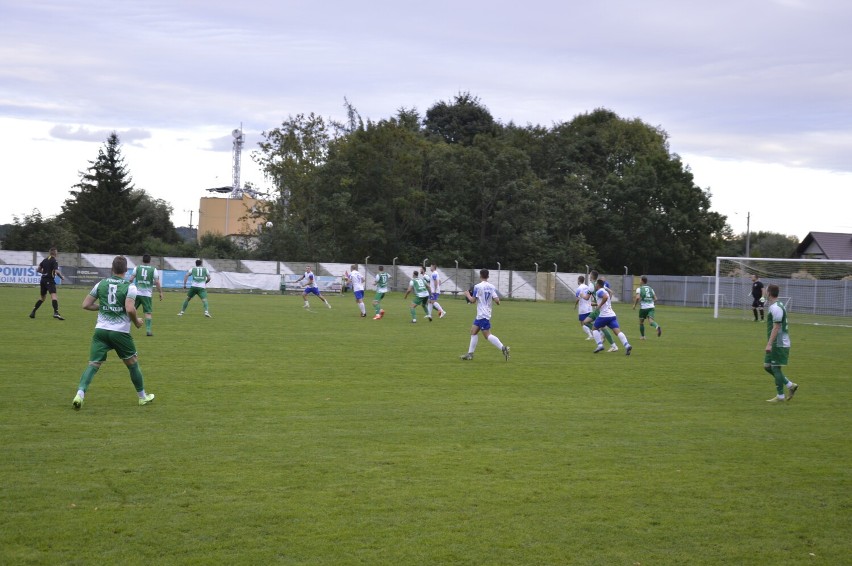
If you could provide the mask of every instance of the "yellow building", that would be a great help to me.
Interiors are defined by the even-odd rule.
[[[206,234],[216,234],[228,236],[238,236],[257,235],[264,218],[252,213],[258,210],[263,206],[257,199],[244,195],[240,198],[235,199],[226,197],[205,197],[200,199],[198,230],[197,235],[199,239]]]

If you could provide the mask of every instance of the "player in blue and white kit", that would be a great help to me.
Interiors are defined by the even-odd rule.
[[[592,304],[592,310],[583,322],[591,328],[595,319],[601,314],[598,306],[594,288],[595,283],[599,278],[604,281],[604,289],[609,292],[610,298],[613,297],[609,283],[603,277],[599,277],[599,273],[595,270],[589,272],[589,294]],[[619,350],[618,346],[614,342],[612,334],[608,328],[604,327],[602,329],[604,337],[611,346],[608,352],[614,352]]]
[[[626,355],[630,355],[632,348],[625,334],[620,330],[616,315],[611,304],[611,296],[605,287],[605,283],[603,279],[597,279],[595,286],[595,295],[600,313],[598,317],[594,320],[594,328],[593,335],[597,344],[594,354],[604,350],[601,328],[609,327],[615,333],[626,349]]]
[[[499,305],[500,301],[499,295],[495,286],[488,282],[489,274],[488,269],[480,269],[481,282],[473,287],[472,292],[465,290],[465,295],[468,301],[477,305],[477,313],[470,332],[470,343],[468,352],[459,357],[463,360],[472,360],[478,341],[478,335],[481,330],[486,339],[503,353],[506,361],[510,359],[510,348],[502,343],[499,338],[492,334],[490,320],[492,313],[492,301]]]
[[[358,271],[358,264],[351,264],[351,270],[347,277],[349,284],[353,290],[354,296],[360,312],[361,318],[366,317],[366,308],[363,301],[365,287],[364,278]]]
[[[328,302],[322,295],[316,283],[316,279],[311,267],[310,265],[306,266],[304,275],[295,281],[297,283],[305,279],[305,286],[303,292],[304,308],[309,309],[310,305],[307,298],[309,294],[313,294],[323,301],[330,310],[331,306]]]
[[[593,309],[591,302],[591,296],[592,290],[589,286],[585,284],[585,277],[580,275],[577,281],[578,285],[575,292],[576,301],[574,306],[578,311],[578,319],[582,329],[587,336],[587,340],[594,340],[591,330],[592,320],[586,321]]]
[[[431,318],[431,313],[433,308],[439,312],[439,318],[443,318],[446,316],[446,312],[438,302],[440,294],[440,288],[441,284],[440,280],[440,276],[437,270],[437,265],[432,262],[429,275],[429,288],[430,292],[429,303],[429,315]]]

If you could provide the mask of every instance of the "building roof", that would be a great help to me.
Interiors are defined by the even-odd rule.
[[[798,246],[795,252],[796,258],[809,259],[852,260],[852,234],[844,233],[814,232],[810,232]]]

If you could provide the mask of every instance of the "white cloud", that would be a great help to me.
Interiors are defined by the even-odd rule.
[[[249,139],[242,162],[245,172],[263,182],[248,156],[261,131],[274,128],[290,115],[312,112],[342,120],[345,95],[365,118],[380,119],[394,115],[399,107],[416,108],[423,114],[432,104],[466,90],[478,96],[499,121],[548,126],[602,106],[667,130],[673,151],[689,156],[698,181],[713,180],[722,206],[726,171],[773,176],[772,164],[783,169],[786,179],[809,175],[811,186],[847,186],[852,166],[852,64],[852,4],[842,0],[722,0],[708,4],[664,0],[575,3],[532,0],[524,4],[437,1],[419,5],[379,0],[361,5],[335,0],[320,3],[207,0],[204,4],[155,0],[133,3],[100,0],[1,2],[4,24],[0,45],[0,124],[8,127],[2,150],[17,166],[5,173],[13,186],[37,187],[44,200],[58,204],[111,131],[119,132],[136,182],[175,200],[175,211],[196,207],[205,186],[230,184],[230,132],[242,122]],[[16,206],[3,191],[0,223],[8,221]]]

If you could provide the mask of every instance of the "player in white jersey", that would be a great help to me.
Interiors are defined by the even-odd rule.
[[[433,262],[430,269],[429,278],[430,297],[429,302],[429,316],[434,308],[439,312],[439,318],[443,318],[446,316],[446,312],[438,302],[440,294],[440,286],[441,288],[440,276],[437,270],[437,265]]]
[[[499,294],[495,286],[488,282],[489,274],[488,269],[480,269],[480,283],[474,286],[472,291],[465,291],[465,295],[468,302],[475,302],[477,306],[477,314],[470,331],[470,340],[468,352],[459,357],[463,360],[472,360],[478,343],[478,335],[480,331],[486,339],[503,353],[506,361],[510,359],[510,348],[502,343],[499,338],[492,334],[490,320],[492,313],[492,303],[500,304]]]
[[[307,298],[309,294],[313,294],[323,301],[330,310],[331,306],[321,293],[317,285],[316,278],[312,270],[311,266],[307,265],[305,268],[305,272],[302,277],[301,277],[294,282],[298,283],[305,280],[304,288],[302,297],[304,302],[304,308],[310,308],[310,304]]]
[[[358,264],[351,264],[351,271],[345,275],[348,282],[352,289],[362,318],[366,316],[366,308],[363,301],[365,286],[364,279],[358,270]]]
[[[95,375],[107,357],[110,350],[115,350],[128,369],[131,380],[137,392],[139,405],[146,405],[153,401],[155,396],[145,392],[143,376],[138,364],[138,356],[130,330],[132,324],[139,328],[143,327],[143,322],[138,316],[135,304],[138,289],[124,278],[127,270],[127,259],[123,256],[116,256],[112,263],[112,276],[96,284],[82,302],[82,309],[98,312],[96,327],[91,341],[88,366],[81,376],[76,395],[73,400],[72,405],[75,410],[82,408],[87,391]]]
[[[625,334],[620,330],[616,315],[612,307],[610,293],[605,287],[605,283],[603,279],[597,279],[595,286],[595,296],[600,314],[594,321],[594,329],[593,333],[597,346],[593,353],[597,353],[604,350],[601,328],[609,327],[615,333],[626,349],[626,355],[630,355],[632,348]]]
[[[592,270],[589,274],[588,282],[589,286],[589,291],[593,309],[584,322],[592,328],[594,320],[600,315],[594,289],[595,283],[599,278],[604,281],[604,289],[608,291],[611,299],[612,293],[609,284],[604,277],[600,277],[596,270]],[[607,327],[603,327],[602,330],[604,337],[611,346],[608,352],[615,352],[619,349],[615,342],[613,335]]]
[[[589,286],[585,284],[585,277],[580,275],[577,281],[578,285],[575,292],[576,299],[574,308],[578,310],[578,319],[582,329],[587,336],[587,340],[594,340],[591,330],[592,320],[586,321],[593,309],[591,301],[591,295],[592,291]]]

